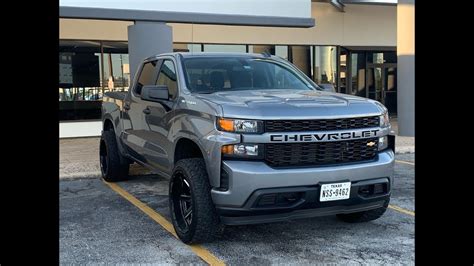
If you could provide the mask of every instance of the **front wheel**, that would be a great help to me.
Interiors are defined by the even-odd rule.
[[[188,244],[195,243],[210,242],[223,233],[223,226],[220,222],[210,195],[211,188],[209,182],[204,160],[199,158],[192,158],[178,161],[174,169],[172,177],[170,181],[169,192],[170,209],[172,222],[177,235],[183,242]]]

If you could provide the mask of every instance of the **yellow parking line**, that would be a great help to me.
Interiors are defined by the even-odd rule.
[[[397,206],[393,205],[389,205],[388,208],[395,210],[399,212],[413,216],[415,216],[415,212],[407,210]]]
[[[107,182],[103,180],[103,182],[109,186],[114,191],[137,207],[174,236],[178,238],[174,229],[173,225],[162,216],[156,212],[147,205],[139,200],[116,184]],[[194,245],[188,245],[194,253],[210,265],[226,265],[223,261],[219,259],[211,253],[206,249],[200,245],[192,244]]]
[[[394,160],[399,163],[413,165],[414,167],[415,163],[406,161],[398,160]]]

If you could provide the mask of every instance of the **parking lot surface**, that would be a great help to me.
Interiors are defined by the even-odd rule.
[[[389,209],[380,219],[368,223],[348,224],[338,220],[335,216],[322,217],[267,224],[227,227],[224,236],[215,242],[199,245],[202,249],[227,265],[314,264],[320,263],[343,264],[414,264],[414,154],[396,154],[395,181]],[[111,263],[206,264],[210,261],[203,258],[201,253],[181,242],[148,215],[101,180],[97,178],[77,178],[60,180],[60,264]],[[122,189],[149,207],[159,215],[170,221],[168,205],[168,180],[156,175],[135,175],[130,180],[116,183]]]

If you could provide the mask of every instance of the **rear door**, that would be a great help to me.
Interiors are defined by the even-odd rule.
[[[160,70],[157,79],[156,85],[168,86],[168,99],[166,100],[146,101],[146,110],[144,116],[146,134],[144,135],[146,144],[144,154],[147,161],[156,168],[164,172],[169,173],[171,172],[171,162],[169,156],[169,151],[173,149],[173,144],[170,140],[169,136],[171,128],[171,119],[173,116],[174,108],[178,94],[178,86],[176,65],[171,57],[162,59]]]
[[[147,107],[147,102],[140,98],[142,87],[146,85],[152,85],[156,84],[160,62],[159,60],[155,60],[144,63],[141,68],[134,84],[124,102],[123,113],[123,117],[122,117],[124,128],[124,132],[122,138],[123,142],[131,149],[130,154],[137,159],[143,162],[146,162],[145,157],[143,155],[145,150],[146,136],[148,132],[146,129],[146,124],[144,120],[144,111]]]

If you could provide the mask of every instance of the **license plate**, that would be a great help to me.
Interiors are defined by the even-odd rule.
[[[331,201],[347,199],[351,196],[350,195],[351,182],[344,182],[342,183],[323,184],[321,187],[320,201],[322,202],[327,201]]]

